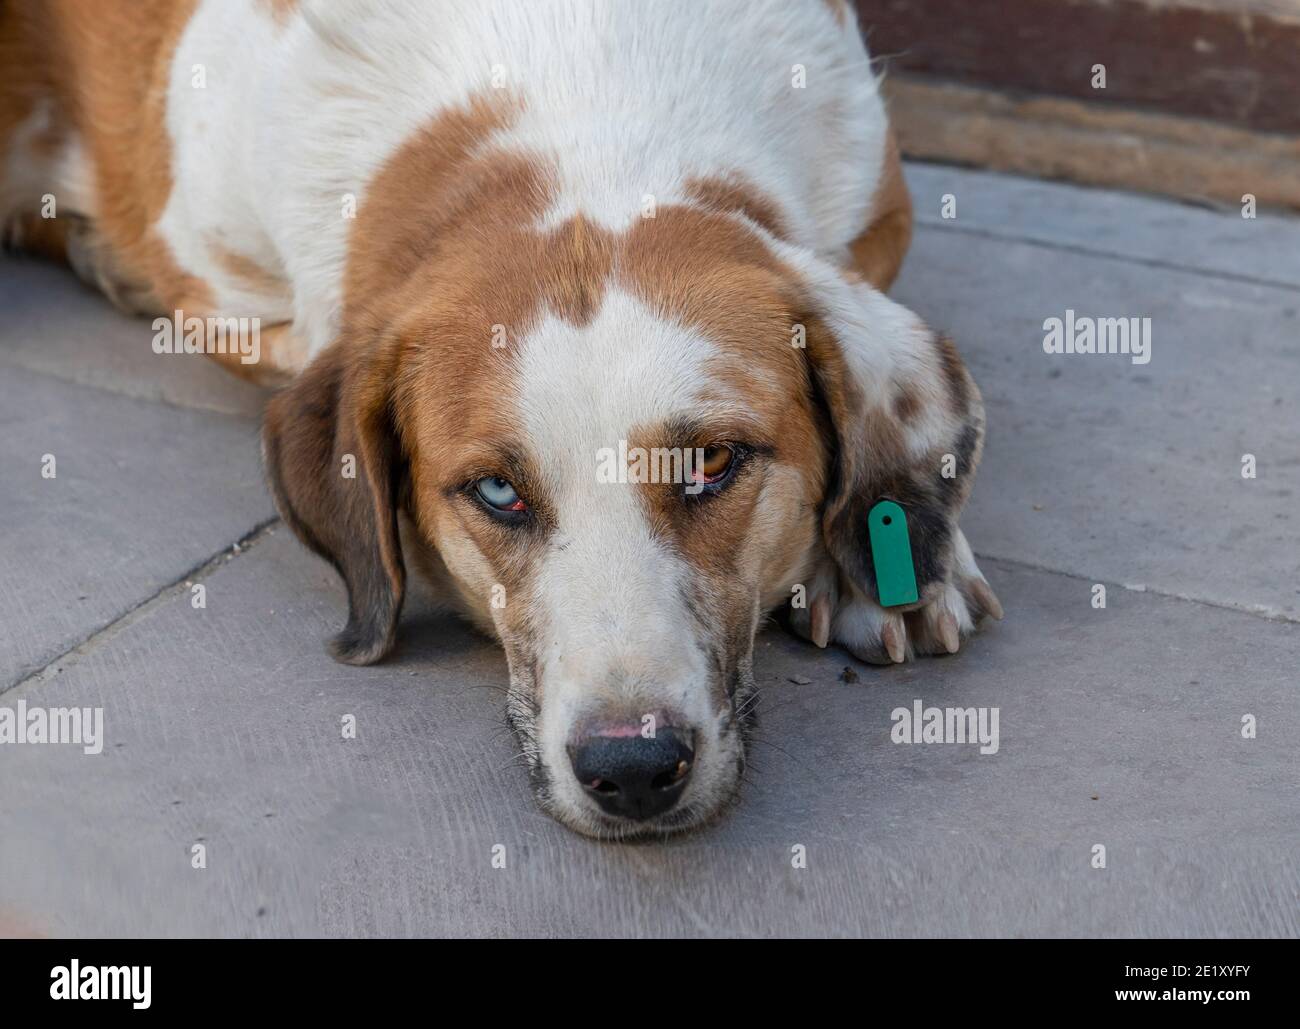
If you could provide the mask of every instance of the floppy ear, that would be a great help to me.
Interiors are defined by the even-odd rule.
[[[834,463],[823,507],[823,537],[828,551],[842,572],[865,597],[880,603],[868,529],[868,511],[882,499],[895,501],[905,511],[920,605],[935,597],[952,570],[958,516],[968,497],[982,449],[984,425],[983,400],[952,342],[929,331],[917,316],[869,286],[806,254],[797,259],[796,269],[806,321],[806,344],[812,375],[834,432]]]
[[[359,665],[377,662],[392,649],[404,593],[404,571],[396,515],[404,466],[390,408],[391,369],[379,360],[358,361],[338,342],[319,355],[296,380],[269,400],[263,428],[264,459],[276,504],[286,523],[307,546],[332,563],[345,581],[349,597],[349,617],[345,628],[329,643],[332,654],[340,661]]]

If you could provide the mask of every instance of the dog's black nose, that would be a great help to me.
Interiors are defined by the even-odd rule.
[[[607,813],[635,820],[645,820],[668,811],[681,797],[691,772],[694,754],[688,742],[689,735],[672,728],[658,728],[654,736],[647,737],[638,732],[626,734],[586,736],[568,748],[574,773],[585,791]]]

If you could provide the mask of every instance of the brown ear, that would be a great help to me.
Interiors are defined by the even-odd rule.
[[[802,302],[807,310],[807,348],[812,374],[834,434],[834,463],[823,506],[823,537],[828,551],[842,572],[868,600],[880,601],[868,532],[868,511],[883,498],[899,503],[906,515],[919,598],[923,604],[946,580],[952,568],[957,519],[969,495],[982,450],[984,414],[981,396],[951,341],[931,333],[914,314],[863,283],[850,281],[821,262],[805,262],[801,270]]]
[[[340,342],[320,354],[294,382],[275,395],[268,404],[263,429],[264,460],[278,509],[287,524],[308,547],[332,563],[344,580],[350,597],[347,626],[329,643],[332,654],[340,661],[359,665],[377,662],[392,649],[404,593],[404,570],[397,525],[398,499],[404,468],[389,402],[390,369],[375,361],[373,353],[361,361]]]

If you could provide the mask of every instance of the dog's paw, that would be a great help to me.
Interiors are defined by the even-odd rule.
[[[953,569],[937,595],[923,606],[902,613],[882,607],[856,593],[845,595],[832,568],[818,572],[809,587],[807,608],[791,610],[790,627],[798,634],[821,648],[832,642],[843,647],[862,661],[883,666],[922,656],[955,653],[985,615],[1001,620],[1003,613],[999,601],[983,575],[963,534],[958,529],[954,535]]]

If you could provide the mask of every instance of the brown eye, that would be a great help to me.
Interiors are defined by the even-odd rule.
[[[729,446],[715,446],[704,449],[697,479],[707,483],[716,483],[726,476],[731,467],[735,454]]]

